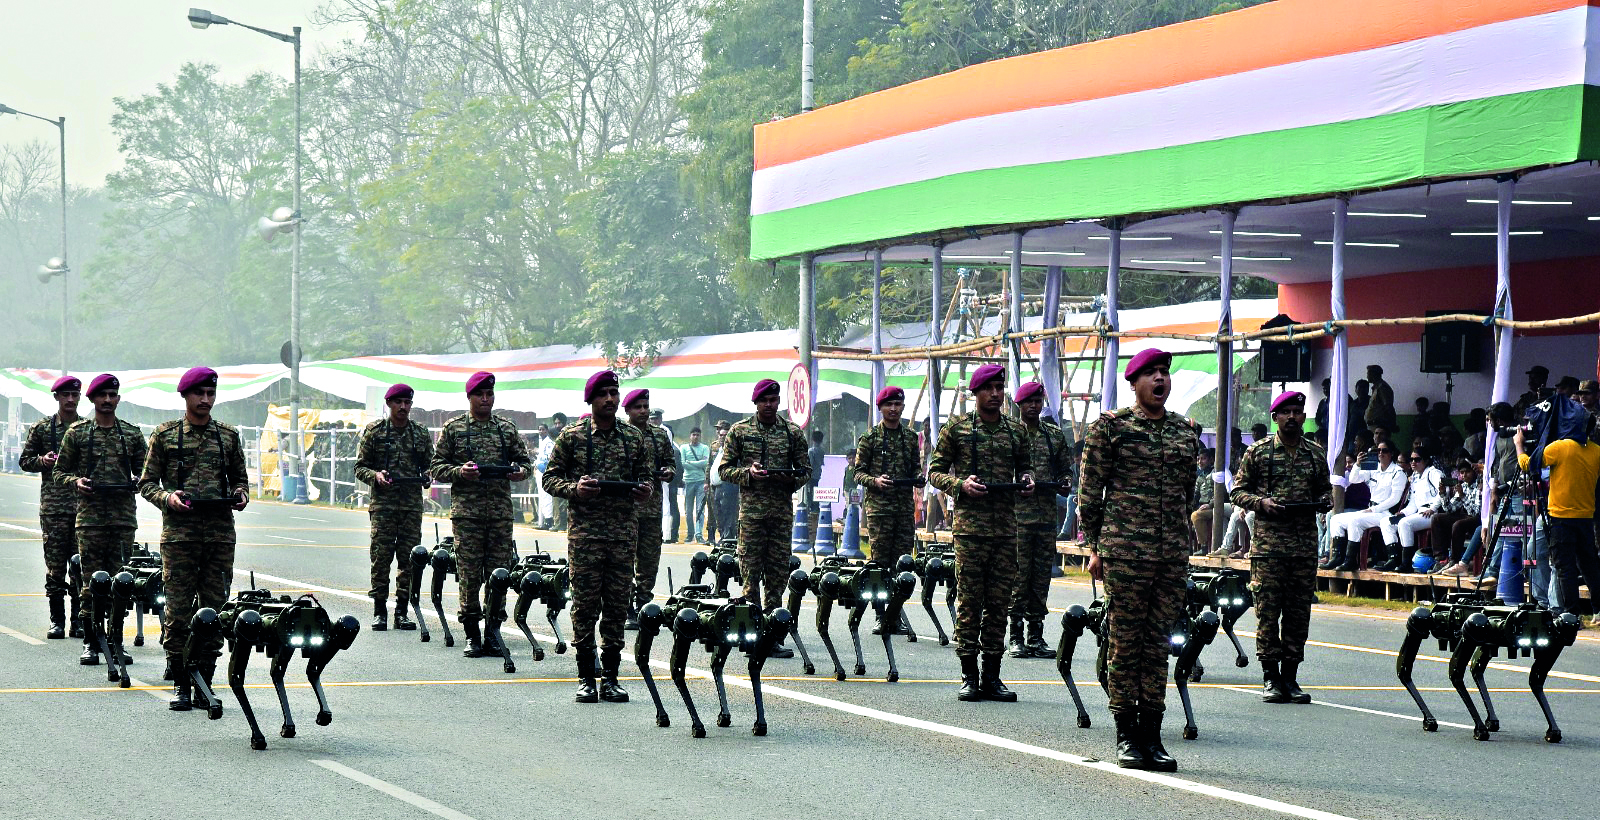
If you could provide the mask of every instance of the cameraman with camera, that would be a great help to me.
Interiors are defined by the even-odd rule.
[[[1564,396],[1553,396],[1546,401],[1530,407],[1530,411],[1543,411],[1546,437],[1554,439],[1528,453],[1528,425],[1518,427],[1514,439],[1519,469],[1541,471],[1539,463],[1548,470],[1547,532],[1550,558],[1557,582],[1558,595],[1550,609],[1593,615],[1592,600],[1589,613],[1579,613],[1578,578],[1580,570],[1592,596],[1600,590],[1600,555],[1596,551],[1593,531],[1596,488],[1600,481],[1600,445],[1588,439],[1593,430],[1586,411],[1573,400]]]

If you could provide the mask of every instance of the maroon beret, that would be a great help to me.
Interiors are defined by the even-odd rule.
[[[87,393],[87,395],[91,397],[102,391],[120,391],[120,382],[114,375],[107,373],[103,373],[91,380]]]
[[[81,389],[81,383],[79,379],[68,375],[64,375],[56,380],[52,385],[51,392],[54,393],[77,391]]]
[[[648,402],[649,398],[649,389],[639,388],[631,391],[627,394],[622,404],[625,409],[630,406],[636,401],[642,399]]]
[[[486,389],[493,390],[495,386],[495,377],[492,373],[485,371],[480,371],[475,373],[466,380],[465,392],[469,394],[482,389]]]
[[[196,387],[216,387],[218,383],[218,374],[212,368],[200,366],[192,368],[185,372],[178,382],[177,387],[177,393],[183,394]]]
[[[594,393],[599,389],[606,386],[619,387],[619,382],[615,373],[610,370],[603,370],[595,373],[587,380],[582,397],[586,403],[592,402]]]
[[[1130,382],[1136,379],[1143,370],[1160,365],[1171,366],[1171,353],[1155,348],[1148,348],[1134,355],[1125,369],[1124,378]]]
[[[388,388],[383,399],[387,402],[391,400],[400,399],[413,399],[415,391],[411,386],[403,383],[397,383]]]
[[[1286,391],[1275,398],[1270,405],[1270,412],[1274,413],[1279,412],[1280,408],[1286,405],[1295,404],[1299,404],[1303,410],[1305,403],[1305,395],[1297,391]]]
[[[759,401],[766,393],[778,393],[781,387],[777,381],[770,379],[762,379],[755,384],[751,396],[752,402]]]
[[[887,386],[878,392],[875,402],[875,406],[880,406],[889,401],[904,401],[904,392],[902,388],[894,386]]]
[[[1013,397],[1013,401],[1019,404],[1034,396],[1042,394],[1043,390],[1043,385],[1036,381],[1032,381],[1022,384],[1017,388]]]
[[[982,365],[976,369],[969,380],[968,389],[975,392],[991,380],[997,379],[1004,380],[1005,376],[1004,368],[1000,365],[991,363]]]

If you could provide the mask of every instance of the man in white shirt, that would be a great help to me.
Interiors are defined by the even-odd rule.
[[[1391,561],[1374,569],[1406,573],[1412,571],[1416,544],[1416,533],[1431,528],[1433,514],[1442,496],[1443,472],[1433,466],[1422,452],[1414,450],[1409,457],[1412,468],[1406,507],[1401,511],[1398,523],[1388,525],[1384,530],[1386,542],[1391,531],[1397,531],[1400,548],[1391,557]]]
[[[538,510],[541,528],[548,529],[553,526],[554,516],[553,497],[542,490],[542,475],[553,453],[554,441],[546,424],[540,424],[537,428],[537,437],[535,457],[535,469],[536,473],[533,484],[538,494]]]
[[[1380,549],[1381,554],[1369,557],[1369,566],[1375,567],[1384,563],[1390,551],[1398,551],[1398,545],[1390,532],[1394,526],[1388,522],[1393,507],[1399,502],[1406,488],[1406,476],[1395,459],[1397,451],[1394,443],[1384,442],[1376,447],[1379,461],[1376,469],[1365,470],[1358,467],[1350,471],[1348,478],[1349,482],[1365,482],[1369,488],[1371,502],[1366,510],[1342,512],[1331,517],[1329,525],[1333,533],[1333,553],[1347,556],[1342,564],[1333,568],[1337,571],[1355,571],[1359,569],[1360,558],[1358,545],[1365,530],[1376,526],[1384,529],[1385,543]]]

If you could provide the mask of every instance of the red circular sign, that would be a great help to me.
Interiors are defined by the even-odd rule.
[[[812,411],[812,385],[809,372],[803,364],[796,364],[791,371],[788,381],[788,409],[790,420],[795,424],[803,428],[807,426],[810,420]]]

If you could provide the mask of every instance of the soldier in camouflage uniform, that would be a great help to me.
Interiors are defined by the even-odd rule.
[[[1054,658],[1055,652],[1043,639],[1044,621],[1048,613],[1047,602],[1053,568],[1059,559],[1056,549],[1057,492],[1041,490],[1031,496],[1016,498],[1018,580],[1011,598],[1009,644],[1011,658]],[[1042,383],[1034,381],[1018,386],[1013,398],[1019,409],[1034,474],[1039,481],[1062,481],[1070,474],[1071,448],[1059,425],[1041,420],[1045,399]]]
[[[1014,703],[1016,696],[999,678],[1006,627],[1006,613],[1017,578],[1016,507],[1018,494],[1031,497],[1033,475],[1025,428],[1001,412],[1005,401],[1004,369],[991,364],[978,367],[968,383],[978,409],[951,419],[941,430],[927,476],[929,482],[954,499],[953,532],[956,552],[957,608],[954,632],[963,678],[957,697],[963,701],[991,700]],[[988,490],[988,484],[1026,483],[1022,490]],[[981,684],[977,663],[982,652]]]
[[[513,563],[513,514],[511,483],[527,479],[533,464],[514,422],[492,413],[495,401],[495,376],[480,370],[465,382],[470,412],[453,418],[443,426],[430,468],[432,480],[451,484],[451,520],[455,543],[459,596],[458,617],[466,637],[465,658],[500,657],[498,647],[482,643],[480,590],[489,574],[498,568],[509,568]],[[505,477],[483,477],[479,467],[508,466],[512,471]]]
[[[636,389],[629,392],[623,404],[629,423],[645,436],[647,456],[645,474],[657,478],[651,482],[651,497],[638,505],[638,530],[633,589],[625,629],[638,629],[637,611],[652,599],[661,557],[663,539],[662,526],[663,508],[662,483],[671,481],[676,463],[674,448],[665,430],[650,420],[652,415],[659,416],[659,411],[651,412],[648,389]]]
[[[1170,354],[1152,348],[1135,355],[1123,372],[1136,394],[1133,406],[1102,414],[1087,430],[1080,474],[1079,516],[1085,539],[1093,549],[1088,568],[1093,577],[1104,580],[1107,606],[1108,664],[1107,694],[1116,723],[1118,767],[1176,771],[1176,764],[1160,741],[1171,630],[1180,617],[1186,594],[1188,521],[1202,429],[1196,422],[1164,408],[1170,389]]]
[[[1270,703],[1309,703],[1311,699],[1297,684],[1297,669],[1303,659],[1315,589],[1317,536],[1316,509],[1286,509],[1284,503],[1322,504],[1332,499],[1325,449],[1303,435],[1305,395],[1292,391],[1277,396],[1270,408],[1277,435],[1254,443],[1242,457],[1231,496],[1233,504],[1257,513],[1257,526],[1251,542],[1251,584],[1257,615],[1256,653],[1263,667],[1263,701]]]
[[[68,595],[66,575],[69,562],[75,550],[74,533],[77,497],[73,489],[53,482],[53,472],[59,456],[61,441],[68,427],[79,419],[77,408],[81,394],[81,381],[65,374],[52,385],[52,393],[59,405],[56,413],[36,423],[29,430],[19,459],[23,471],[41,473],[39,516],[46,570],[45,587],[51,622],[46,638],[59,639],[65,637],[64,624],[66,620],[64,597]],[[83,630],[73,613],[72,637],[82,637]]]
[[[569,554],[571,566],[573,642],[579,680],[575,703],[626,702],[629,696],[617,681],[640,525],[640,506],[653,497],[652,457],[641,429],[617,420],[620,395],[616,374],[608,369],[590,376],[583,391],[591,410],[591,415],[565,428],[556,440],[541,483],[547,494],[569,500]],[[636,486],[628,493],[602,491],[600,480],[636,482]],[[596,650],[596,623],[598,619],[601,650],[597,671]],[[655,520],[659,545],[659,512]],[[597,692],[596,673],[602,680]]]
[[[371,581],[370,595],[374,603],[373,631],[386,631],[390,565],[395,564],[396,603],[393,626],[401,630],[417,629],[408,616],[410,581],[410,550],[422,541],[423,488],[415,483],[396,483],[393,479],[427,477],[433,454],[431,434],[423,424],[409,420],[415,392],[408,384],[394,384],[386,391],[385,402],[389,412],[387,418],[372,422],[363,430],[358,449],[354,476],[372,488],[369,506]]]
[[[249,503],[249,484],[239,431],[210,416],[216,399],[217,373],[208,367],[195,367],[184,373],[177,386],[186,403],[185,417],[159,425],[151,437],[139,484],[139,494],[162,511],[163,523],[161,548],[164,586],[163,641],[169,671],[176,678],[175,698],[168,707],[177,712],[191,709],[191,682],[180,672],[192,617],[201,607],[220,608],[228,598],[233,573],[236,537],[233,515]],[[223,642],[220,635],[194,660],[209,681]],[[195,508],[190,502],[209,499],[229,499]]]
[[[92,610],[87,582],[100,570],[115,576],[129,557],[137,525],[134,489],[148,452],[145,440],[139,428],[115,417],[120,398],[120,383],[114,375],[102,374],[91,381],[87,394],[96,411],[93,419],[81,419],[66,430],[53,480],[75,492],[79,499],[76,521],[76,538],[84,584],[80,598],[80,612],[73,615],[85,624]],[[98,664],[98,647],[90,644],[86,636],[80,665]]]
[[[913,486],[894,486],[893,480],[914,478],[923,472],[918,437],[902,419],[904,408],[904,392],[900,387],[887,386],[878,393],[875,400],[883,420],[858,439],[854,457],[847,471],[847,480],[852,480],[863,488],[862,504],[865,516],[871,560],[892,568],[899,556],[912,553],[915,541]],[[903,610],[900,623],[893,634],[905,634],[910,626]],[[872,632],[881,634],[881,622]],[[880,620],[883,609],[876,607]]]
[[[761,379],[752,391],[755,414],[732,425],[716,466],[722,481],[739,486],[738,519],[738,551],[744,583],[743,595],[751,601],[760,601],[767,612],[778,607],[786,584],[789,564],[789,544],[785,535],[794,521],[792,495],[809,481],[811,466],[804,434],[798,426],[778,416],[781,389],[775,380]],[[780,644],[771,657],[790,658],[793,652]]]

